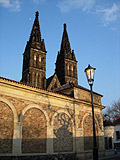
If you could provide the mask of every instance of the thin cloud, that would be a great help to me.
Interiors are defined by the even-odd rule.
[[[97,13],[100,13],[102,16],[102,22],[104,26],[106,26],[112,22],[114,22],[118,20],[119,18],[120,20],[120,3],[116,4],[118,3],[113,3],[112,7],[106,8],[97,9]]]
[[[60,9],[62,12],[68,12],[75,9],[82,9],[83,12],[88,11],[92,8],[95,2],[95,0],[59,0],[58,5],[57,5]]]
[[[11,9],[11,11],[20,11],[20,0],[0,0],[0,6],[2,6],[2,7]]]
[[[37,4],[46,2],[46,0],[33,0],[33,2]]]

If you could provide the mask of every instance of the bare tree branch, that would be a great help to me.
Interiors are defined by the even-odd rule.
[[[119,118],[120,118],[120,99],[117,101],[113,102],[113,104],[109,107],[108,108],[105,114],[107,114],[110,120],[113,121]]]

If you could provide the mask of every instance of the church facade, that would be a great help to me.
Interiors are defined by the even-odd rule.
[[[37,155],[46,156],[51,155],[56,156],[60,154],[64,156],[68,154],[70,155],[74,155],[80,159],[87,159],[92,157],[93,141],[92,113],[91,104],[91,100],[90,91],[82,86],[78,85],[77,62],[75,55],[74,50],[71,50],[70,44],[68,36],[66,24],[64,24],[64,29],[61,44],[60,51],[58,52],[54,74],[46,80],[46,50],[44,41],[41,37],[38,14],[40,13],[36,12],[36,14],[32,30],[23,55],[23,65],[22,78],[20,82],[0,77],[0,156],[18,156]],[[105,151],[104,146],[104,134],[102,112],[103,107],[101,102],[102,95],[98,93],[94,92],[93,97],[95,112],[95,123],[96,127],[97,143],[99,150],[99,156],[104,156]]]

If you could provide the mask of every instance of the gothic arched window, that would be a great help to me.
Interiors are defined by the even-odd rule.
[[[74,64],[73,71],[73,75],[75,78],[76,70],[75,66]]]
[[[33,39],[35,42],[35,36],[34,34]]]
[[[39,55],[39,62],[41,62],[41,55]]]
[[[73,76],[73,65],[71,64],[69,68],[70,74],[70,76]]]
[[[34,55],[34,61],[36,61],[36,55]]]

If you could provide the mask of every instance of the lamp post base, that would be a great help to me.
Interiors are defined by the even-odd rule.
[[[93,149],[93,160],[98,160],[98,149],[99,148],[95,147]]]

